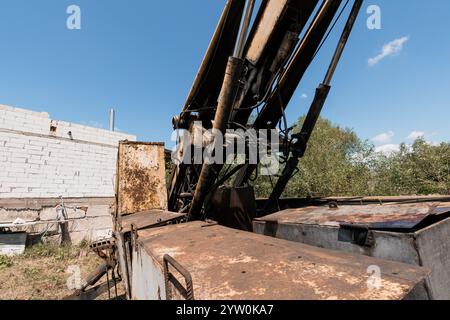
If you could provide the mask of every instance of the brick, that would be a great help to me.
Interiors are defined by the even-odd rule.
[[[16,133],[0,133],[0,162],[3,170],[0,171],[0,182],[2,190],[8,192],[0,192],[0,197],[5,197],[5,193],[16,196],[53,197],[64,193],[66,197],[77,197],[114,196],[113,183],[115,172],[117,149],[87,143],[70,142],[49,136],[45,137],[22,136]],[[0,126],[12,129],[48,134],[50,121],[47,115],[26,110],[6,108],[0,108],[1,113]],[[72,131],[75,139],[112,145],[117,145],[118,140],[136,140],[131,136],[64,122],[59,122],[57,136],[67,138],[67,132]],[[13,192],[9,192],[12,187],[18,189]]]
[[[19,149],[24,149],[25,144],[23,143],[14,143],[8,142],[4,145],[6,148]]]

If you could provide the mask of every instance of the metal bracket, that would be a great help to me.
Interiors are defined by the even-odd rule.
[[[138,241],[137,241],[139,236],[138,235],[138,228],[133,224],[131,224],[131,240],[134,247],[136,250],[138,247]]]
[[[180,264],[171,256],[166,254],[163,258],[164,266],[164,272],[166,292],[166,300],[172,300],[173,298],[171,288],[171,284],[177,289],[184,299],[189,300],[194,300],[194,294],[192,277],[188,270],[186,269]],[[186,284],[186,288],[184,288],[182,284],[177,280],[173,274],[169,272],[169,264],[180,274],[184,277]]]
[[[346,242],[350,243],[364,247],[369,247],[367,248],[373,247],[375,243],[374,241],[374,237],[373,233],[368,226],[342,224],[338,234],[338,241],[342,242]]]

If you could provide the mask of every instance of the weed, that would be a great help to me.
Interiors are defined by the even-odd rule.
[[[32,267],[28,267],[24,269],[23,272],[26,278],[27,278],[34,281],[39,280],[39,279],[42,274],[41,270],[37,269],[39,268]]]
[[[4,255],[0,255],[0,270],[5,268],[9,268],[13,266],[14,266],[14,259],[15,258]]]

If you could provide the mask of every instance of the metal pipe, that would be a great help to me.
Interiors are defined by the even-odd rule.
[[[174,127],[188,129],[190,126],[191,115],[188,111],[191,109],[208,108],[215,106],[223,84],[223,77],[229,57],[233,54],[236,44],[241,23],[245,8],[245,0],[228,0],[212,39],[209,45],[186,101],[182,111],[182,115],[178,119],[179,123],[174,123]],[[177,212],[178,196],[186,183],[186,175],[192,169],[196,172],[198,170],[185,163],[180,163],[173,172],[169,189],[169,209]],[[213,109],[199,115],[199,119],[209,124],[215,114]],[[190,183],[195,184],[197,179],[197,175],[191,175]],[[180,127],[180,123],[184,124]]]
[[[225,133],[230,115],[235,101],[239,86],[239,80],[241,76],[243,68],[243,60],[234,57],[230,57],[228,62],[223,85],[215,117],[213,129],[216,131],[221,132],[223,137]],[[190,219],[196,219],[200,217],[204,202],[210,186],[212,178],[212,173],[213,165],[209,164],[204,164],[198,181],[188,217]],[[220,147],[215,140],[214,150]]]
[[[300,139],[297,144],[297,149],[293,155],[300,158],[303,157],[312,133],[322,110],[330,90],[330,84],[336,69],[352,31],[362,5],[363,0],[355,0],[355,2],[348,19],[329,67],[323,83],[319,87],[317,90],[315,99],[310,108],[300,133]]]
[[[237,45],[235,49],[235,53],[234,56],[241,59],[243,58],[243,54],[248,35],[249,28],[253,13],[253,12],[255,5],[255,0],[248,0],[247,3],[245,15],[243,20],[239,38]]]
[[[349,38],[363,3],[363,0],[356,0],[350,14],[348,21],[345,27],[339,42],[338,46],[334,55],[327,73],[323,82],[324,85],[330,85],[333,76],[340,60]]]
[[[115,110],[113,109],[110,110],[109,125],[109,130],[111,131],[115,131]]]
[[[284,192],[289,182],[292,178],[299,164],[301,156],[303,157],[308,142],[319,117],[322,109],[328,96],[330,90],[330,86],[321,84],[316,90],[316,94],[301,131],[297,138],[299,140],[293,145],[292,155],[288,160],[284,169],[281,175],[273,189],[265,208],[265,211],[269,213],[274,212],[279,210],[279,200]]]
[[[279,121],[282,117],[284,112],[296,90],[306,71],[312,62],[316,52],[319,46],[334,18],[343,0],[325,0],[318,11],[305,35],[301,41],[291,61],[283,74],[277,87],[273,92],[265,106],[257,118],[254,125],[256,129],[274,129]],[[238,174],[234,182],[234,186],[238,187],[246,184],[258,166],[252,165],[246,165]]]
[[[330,83],[349,38],[355,22],[357,18],[363,2],[363,0],[355,0],[355,2],[343,32],[336,50],[334,54],[323,83],[317,88],[314,100],[310,108],[300,132],[297,136],[297,142],[293,145],[292,156],[288,161],[267,203],[265,210],[270,213],[270,212],[278,210],[278,202],[298,166],[300,160],[305,154],[309,141],[322,111],[331,88]]]
[[[275,128],[278,122],[282,117],[285,109],[289,103],[305,73],[312,62],[319,46],[334,18],[343,0],[325,0],[307,32],[301,42],[294,56],[280,80],[278,87],[274,91],[266,105],[258,118],[255,122],[255,126],[259,129],[271,129]]]

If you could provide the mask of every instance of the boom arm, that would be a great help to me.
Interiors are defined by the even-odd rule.
[[[228,0],[223,14],[183,110],[180,116],[174,119],[174,127],[193,131],[193,121],[201,121],[206,129],[213,127],[223,133],[229,128],[240,128],[247,125],[255,106],[262,105],[262,111],[251,126],[255,129],[275,129],[305,73],[312,62],[341,6],[343,0],[323,0],[300,42],[299,37],[314,11],[319,0],[262,0],[252,28],[247,38],[247,28],[255,0],[247,0],[247,10],[244,16],[245,0]],[[169,208],[174,211],[189,211],[191,219],[199,219],[209,195],[215,191],[211,186],[216,186],[223,165],[193,165],[181,163],[175,168],[169,193]],[[292,150],[292,155],[267,205],[268,210],[275,208],[277,203],[306,149],[307,144],[330,89],[330,83],[362,4],[362,0],[355,0],[354,6],[323,84],[319,87],[303,128]],[[246,165],[231,172],[239,171],[234,181],[236,187],[246,185],[257,165]],[[242,23],[240,37],[238,28]]]

